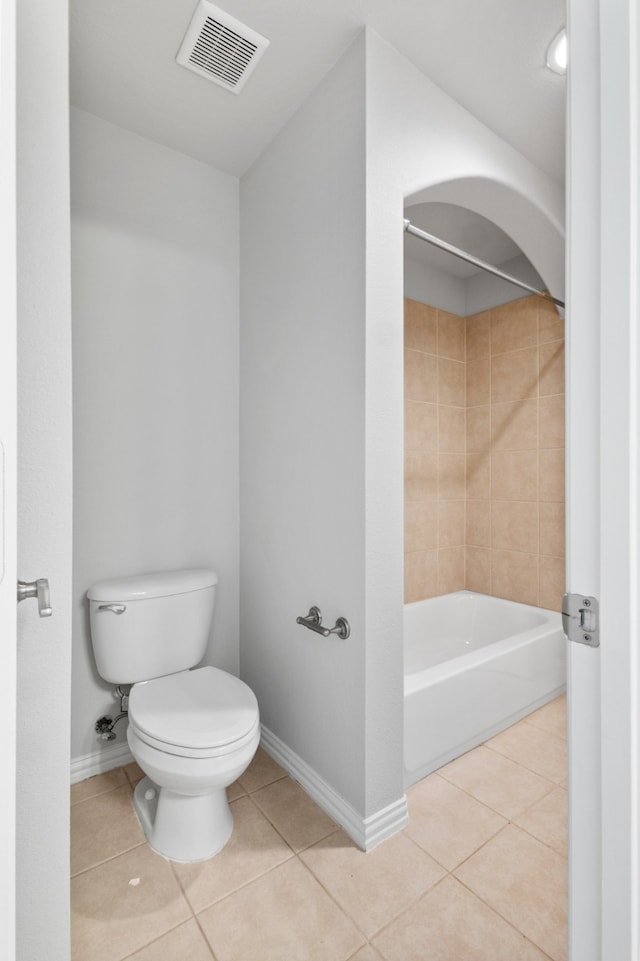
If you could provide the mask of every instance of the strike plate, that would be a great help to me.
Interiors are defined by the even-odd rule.
[[[596,597],[579,594],[564,594],[562,608],[562,620],[564,633],[569,640],[584,644],[593,647],[599,647],[600,643],[599,636],[599,603]]]

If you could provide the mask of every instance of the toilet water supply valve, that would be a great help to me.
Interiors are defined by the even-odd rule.
[[[128,715],[128,709],[129,690],[124,691],[119,685],[114,692],[115,696],[120,698],[120,712],[114,719],[109,715],[102,716],[95,722],[95,730],[101,739],[111,741],[116,738],[116,734],[113,729],[120,719]]]

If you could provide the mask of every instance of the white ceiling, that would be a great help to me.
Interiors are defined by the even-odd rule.
[[[565,80],[545,68],[546,46],[565,22],[565,0],[296,0],[219,0],[217,5],[272,42],[241,94],[235,95],[177,65],[175,59],[197,0],[71,0],[71,103],[117,124],[239,177],[245,172],[367,23],[455,99],[557,181],[564,180],[564,112]]]

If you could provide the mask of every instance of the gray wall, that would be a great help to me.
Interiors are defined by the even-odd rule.
[[[72,759],[101,750],[92,728],[97,716],[114,708],[109,686],[96,676],[88,633],[86,591],[95,580],[151,570],[204,566],[217,570],[220,579],[208,662],[236,673],[238,669],[238,296],[239,231],[238,180],[74,108],[72,112],[72,236],[74,440],[74,530]],[[118,740],[124,739],[125,724],[118,724]]]
[[[241,485],[241,672],[256,693],[265,725],[361,813],[365,803],[365,660],[364,587],[365,148],[364,47],[360,41],[345,55],[242,180]],[[352,635],[347,641],[321,638],[294,623],[313,604],[320,606],[326,624],[343,615],[351,621]]]

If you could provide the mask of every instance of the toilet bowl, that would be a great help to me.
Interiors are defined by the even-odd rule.
[[[237,678],[212,667],[206,666],[195,670],[136,684],[130,692],[128,741],[131,752],[146,776],[135,788],[134,806],[150,846],[164,856],[176,861],[196,861],[212,857],[224,847],[232,832],[233,821],[225,789],[246,770],[259,744],[260,732],[257,702],[251,689]]]
[[[204,655],[210,630],[217,576],[209,570],[160,572],[98,583],[88,591],[92,642],[99,672],[105,680],[130,685],[128,742],[132,754],[145,775],[134,791],[134,806],[150,846],[161,855],[176,861],[200,861],[216,855],[228,840],[234,824],[225,789],[248,768],[260,741],[259,711],[254,693],[238,677],[211,666],[196,667]]]

